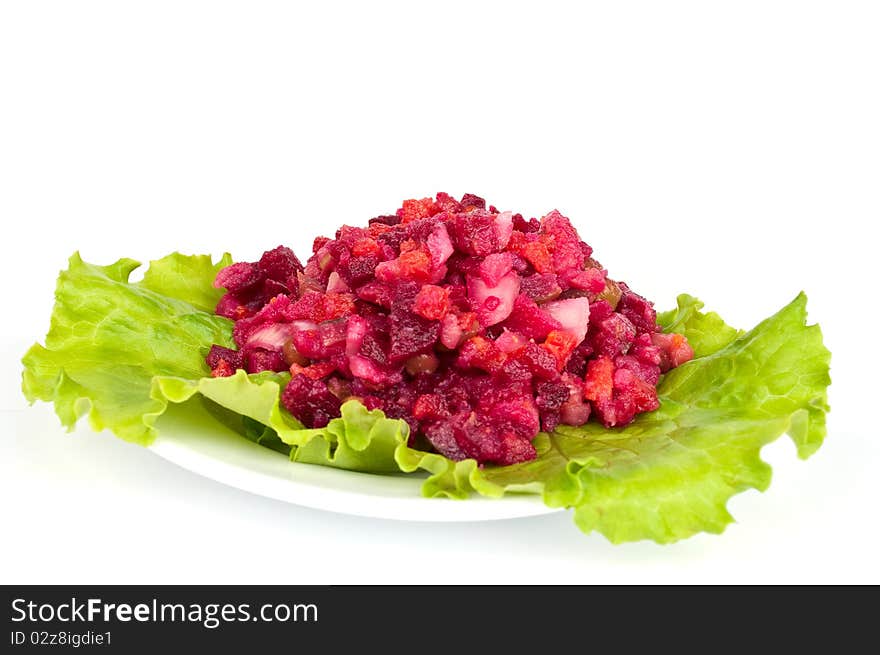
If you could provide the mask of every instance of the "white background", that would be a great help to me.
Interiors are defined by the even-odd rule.
[[[0,216],[2,223],[3,366],[0,447],[0,583],[714,582],[878,582],[879,465],[876,224],[880,215],[880,16],[875,2],[455,3],[192,3],[5,2],[0,10]],[[565,514],[478,524],[400,523],[325,513],[256,497],[189,474],[147,451],[85,428],[66,436],[45,404],[28,408],[19,391],[20,355],[47,331],[55,276],[73,249],[101,264],[125,255],[146,261],[176,249],[253,258],[282,241],[306,256],[313,236],[393,210],[405,199],[439,191],[479,193],[500,207],[538,216],[555,207],[571,217],[604,265],[664,308],[683,290],[699,296],[734,324],[748,328],[805,289],[834,356],[828,442],[813,459],[801,463],[786,439],[764,450],[775,476],[768,493],[748,492],[729,503],[737,520],[722,537],[703,535],[667,548],[648,543],[612,547],[600,536],[582,536]]]

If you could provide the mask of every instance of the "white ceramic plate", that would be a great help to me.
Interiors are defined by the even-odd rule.
[[[545,506],[538,495],[510,495],[500,499],[474,497],[465,501],[423,498],[420,494],[422,478],[414,475],[389,476],[369,474],[291,462],[284,455],[249,441],[220,423],[212,420],[193,420],[193,413],[177,411],[172,405],[160,421],[160,435],[150,448],[155,454],[188,470],[221,483],[256,494],[312,508],[370,517],[417,521],[481,521],[538,515],[559,511]]]

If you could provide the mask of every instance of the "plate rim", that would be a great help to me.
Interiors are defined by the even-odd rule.
[[[148,448],[154,454],[186,470],[224,485],[260,496],[314,509],[370,518],[424,522],[473,522],[522,518],[559,512],[563,508],[551,508],[544,504],[540,494],[507,494],[499,499],[475,495],[464,501],[445,498],[426,498],[420,494],[421,476],[387,476],[289,461],[282,454],[255,443],[221,425],[211,426],[213,433],[226,432],[226,441],[231,437],[239,441],[242,451],[252,446],[266,465],[281,471],[277,463],[269,461],[268,457],[284,458],[284,475],[270,473],[255,466],[247,466],[233,460],[209,455],[179,436],[179,430],[164,428]],[[378,494],[357,487],[357,478],[370,481],[370,486],[383,486],[396,493]],[[211,448],[218,450],[223,446],[216,442]]]

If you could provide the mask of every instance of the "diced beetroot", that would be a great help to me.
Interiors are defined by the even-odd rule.
[[[606,280],[604,273],[601,269],[588,269],[580,271],[571,270],[561,276],[568,286],[572,288],[585,290],[591,293],[598,294],[605,290]]]
[[[567,385],[561,382],[544,382],[536,385],[535,389],[537,394],[536,400],[536,404],[539,410],[543,411],[548,410],[559,410],[568,399],[570,395],[570,391]]]
[[[545,432],[553,432],[558,427],[561,422],[561,410],[545,410],[541,412],[541,429]]]
[[[641,333],[634,341],[629,353],[615,358],[615,365],[619,367],[628,368],[643,380],[654,386],[658,384],[661,371],[662,356],[661,349],[652,343],[652,338],[655,333]]]
[[[632,355],[620,355],[614,358],[614,364],[616,369],[626,369],[630,371],[639,378],[653,386],[658,383],[660,374],[660,369],[659,365],[640,359]]]
[[[320,321],[323,316],[323,304],[324,294],[317,292],[308,292],[303,294],[293,303],[286,309],[286,315],[291,320],[307,320],[316,322]]]
[[[383,215],[379,216],[369,219],[368,223],[372,226],[378,224],[386,226],[393,226],[397,225],[401,222],[401,218],[395,214],[396,215]]]
[[[234,375],[236,369],[225,360],[219,360],[217,364],[211,370],[211,377],[217,378],[220,377],[228,377]]]
[[[458,250],[474,256],[484,257],[500,249],[493,215],[483,210],[478,210],[468,213],[457,214],[452,224],[452,231],[451,235],[453,243]]]
[[[629,319],[639,332],[653,332],[658,331],[656,324],[656,313],[651,303],[641,296],[632,292],[626,285],[621,283],[622,294],[617,306],[616,311]]]
[[[597,326],[595,333],[591,335],[590,342],[595,352],[601,355],[612,357],[621,354],[627,354],[636,337],[636,328],[623,314],[613,313]]]
[[[584,353],[583,349],[587,342],[583,342],[572,354],[565,366],[564,371],[580,378],[583,378],[586,373],[587,361],[591,353]]]
[[[523,233],[537,233],[540,229],[540,222],[537,218],[532,218],[526,221],[522,215],[517,213],[513,215],[513,223],[514,229]]]
[[[444,192],[439,192],[436,196],[435,204],[439,207],[441,211],[449,213],[457,213],[462,211],[462,205],[450,195]]]
[[[388,285],[392,285],[397,281],[402,278],[402,272],[398,259],[391,260],[380,262],[377,266],[375,270],[376,279],[379,281]]]
[[[296,279],[297,273],[304,271],[303,266],[291,249],[283,246],[279,246],[272,250],[266,251],[258,262],[257,267],[264,273],[267,278],[271,279],[283,284],[288,285],[290,281]]]
[[[534,343],[530,343],[517,354],[517,359],[525,364],[532,375],[537,378],[547,380],[555,379],[558,375],[558,363],[556,358],[549,350]]]
[[[486,462],[495,462],[502,454],[502,436],[498,430],[477,419],[474,412],[470,417],[455,434],[458,444],[467,457]]]
[[[244,355],[244,367],[248,373],[258,373],[264,371],[273,371],[278,372],[287,370],[289,368],[280,350],[268,350],[257,347],[247,347],[241,351]]]
[[[529,396],[516,401],[502,402],[493,406],[488,414],[494,425],[506,425],[518,435],[531,439],[538,431],[540,427],[540,418],[538,409],[533,398]]]
[[[265,279],[259,287],[259,294],[253,294],[262,296],[262,302],[265,302],[273,298],[283,294],[291,294],[294,298],[296,294],[296,288],[291,289],[286,285],[272,279]]]
[[[445,281],[447,277],[448,273],[448,268],[445,264],[437,268],[433,269],[431,276],[428,281],[433,284],[439,284]]]
[[[594,403],[601,420],[606,427],[628,424],[637,413],[656,410],[659,405],[655,387],[637,377],[631,370],[622,368],[614,371],[613,376],[613,399],[602,399]]]
[[[618,369],[615,373],[615,389],[619,396],[626,393],[632,398],[635,406],[635,410],[634,414],[644,412],[656,410],[659,406],[659,401],[655,386],[643,380],[627,369]]]
[[[324,352],[318,329],[307,330],[297,331],[292,338],[293,345],[300,355],[309,359],[315,359],[320,358]]]
[[[298,364],[291,364],[289,370],[292,376],[302,374],[314,380],[319,380],[327,377],[336,370],[336,366],[331,361],[326,361],[306,366],[302,366]]]
[[[380,262],[379,255],[373,254],[365,254],[367,255],[350,256],[339,262],[334,272],[338,273],[343,282],[350,288],[358,286],[368,280],[372,279],[376,269]],[[331,284],[328,279],[328,286]],[[328,288],[328,292],[333,290]]]
[[[327,358],[339,355],[344,354],[347,343],[348,329],[347,320],[335,320],[323,322],[318,326],[318,330],[323,346],[323,352],[320,358]]]
[[[553,301],[544,304],[540,307],[562,325],[562,329],[576,338],[576,343],[583,341],[587,333],[590,316],[590,304],[587,298],[572,298],[570,299]]]
[[[542,233],[551,237],[553,243],[552,266],[557,273],[572,270],[582,270],[585,259],[584,252],[581,248],[581,241],[576,231],[568,219],[557,211],[554,210],[541,219],[541,229]]]
[[[498,375],[499,381],[503,381],[509,383],[518,383],[530,381],[534,376],[528,365],[523,359],[518,357],[508,357],[502,366]]]
[[[370,359],[383,368],[388,368],[389,364],[388,351],[388,345],[386,335],[373,332],[368,332],[361,344],[358,354],[362,355],[368,359]]]
[[[568,400],[570,393],[567,385],[561,382],[543,382],[535,386],[535,392],[537,395],[535,401],[541,413],[541,428],[546,432],[552,432],[561,421],[561,411],[563,406]]]
[[[206,362],[208,366],[212,371],[223,363],[225,367],[231,369],[232,373],[228,373],[230,376],[236,369],[243,368],[243,362],[241,352],[214,344],[216,345],[212,345],[206,358]]]
[[[447,260],[448,270],[455,274],[468,274],[477,273],[483,258],[481,258],[459,252],[457,252]],[[450,282],[453,282],[453,275],[450,275]],[[459,278],[456,275],[456,280]]]
[[[437,394],[423,394],[418,397],[413,407],[413,415],[420,420],[438,420],[443,419],[449,416],[449,410],[443,397]]]
[[[661,349],[653,343],[653,337],[655,333],[642,333],[637,336],[633,343],[630,354],[636,357],[640,360],[646,362],[659,366],[661,362]]]
[[[512,312],[516,298],[519,293],[520,277],[511,271],[500,279],[497,285],[489,286],[482,278],[469,275],[467,279],[468,296],[479,321],[484,328],[503,322]]]
[[[590,321],[593,326],[600,324],[614,313],[614,310],[608,302],[604,300],[600,300],[590,304]]]
[[[236,320],[250,317],[257,312],[262,305],[261,301],[251,305],[233,293],[226,293],[221,298],[215,310],[217,315]]]
[[[522,279],[521,290],[534,301],[540,303],[556,299],[562,293],[562,289],[558,282],[557,275],[552,274],[534,274]]]
[[[693,358],[693,352],[682,335],[665,335],[657,328],[653,306],[622,283],[612,282],[565,216],[554,210],[539,220],[500,210],[470,193],[458,201],[442,192],[435,197],[405,201],[396,214],[371,219],[367,228],[342,226],[333,239],[317,238],[305,267],[283,245],[265,252],[257,263],[236,263],[219,271],[214,285],[227,289],[215,311],[234,321],[233,337],[240,351],[214,345],[205,358],[213,376],[230,376],[240,367],[249,372],[290,370],[291,378],[282,395],[282,404],[308,427],[322,427],[339,414],[340,403],[352,397],[410,425],[410,447],[430,447],[455,461],[470,457],[482,464],[509,465],[536,457],[531,440],[540,428],[552,432],[559,424],[582,425],[593,416],[607,426],[628,424],[638,413],[658,407],[655,385],[662,372]]]
[[[441,454],[454,461],[465,460],[467,456],[459,444],[455,434],[462,429],[450,422],[428,424],[424,428],[425,436],[434,448]]]
[[[286,287],[272,280],[265,279],[252,287],[236,292],[229,292],[222,297],[216,310],[218,314],[231,318],[236,321],[254,316],[270,301],[282,294],[287,297],[288,291]]]
[[[356,295],[362,299],[390,310],[392,304],[393,292],[392,288],[388,285],[377,281],[373,281],[360,286],[356,291]]]
[[[321,428],[326,426],[332,418],[340,417],[341,402],[329,390],[326,384],[319,380],[314,380],[304,375],[296,375],[289,382],[282,394],[281,402],[290,413],[305,425],[315,428]]]
[[[364,336],[359,352],[362,355],[373,361],[379,365],[386,368],[389,366],[388,344],[384,334],[380,334],[373,331]]]
[[[497,464],[503,466],[510,465],[534,459],[537,454],[535,449],[530,440],[519,435],[509,433],[502,436],[502,449],[500,455],[493,461]]]
[[[411,312],[398,312],[392,314],[390,330],[390,357],[396,362],[403,362],[413,356],[430,349],[438,341],[440,330],[440,325],[438,321],[431,321]]]
[[[510,330],[523,334],[528,339],[544,340],[551,331],[562,329],[562,324],[541,308],[525,294],[520,294],[515,301],[511,314],[503,325]]]
[[[213,286],[217,288],[224,288],[233,293],[249,288],[261,281],[264,277],[263,273],[255,264],[244,262],[239,262],[228,266],[220,270],[217,274],[214,281]]]
[[[474,209],[486,209],[486,202],[482,197],[469,193],[464,194],[460,203],[463,211],[471,211]]]

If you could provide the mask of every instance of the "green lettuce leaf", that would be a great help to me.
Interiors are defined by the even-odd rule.
[[[122,438],[147,445],[155,435],[155,421],[170,402],[183,403],[199,397],[207,402],[214,416],[246,437],[288,455],[293,461],[384,474],[427,471],[422,493],[429,497],[463,498],[475,493],[497,498],[507,493],[540,493],[548,506],[572,508],[576,524],[585,532],[598,531],[614,543],[643,539],[670,542],[704,531],[719,534],[732,519],[725,506],[731,496],[750,488],[765,489],[770,481],[770,467],[760,459],[760,448],[788,432],[803,459],[817,450],[825,437],[830,354],[824,346],[818,325],[806,326],[806,298],[803,294],[746,334],[726,325],[716,313],[701,313],[702,303],[689,295],[679,296],[678,307],[657,317],[666,330],[686,334],[697,358],[667,374],[658,387],[662,407],[622,428],[608,429],[592,423],[579,428],[564,427],[536,437],[537,459],[507,467],[479,467],[472,459],[458,462],[408,447],[408,426],[352,401],[343,405],[341,417],[322,429],[307,430],[279,404],[279,394],[289,377],[285,374],[248,375],[241,371],[228,378],[208,378],[203,356],[212,343],[231,345],[231,322],[209,313],[220,294],[210,285],[218,268],[228,262],[175,254],[152,263],[139,284],[127,281],[137,263],[126,259],[106,267],[85,264],[76,254],[59,278],[56,305],[45,347],[36,344],[24,357],[23,391],[30,400],[52,401],[63,424],[69,428],[86,412],[94,429],[109,428]]]
[[[408,425],[403,421],[384,418],[383,412],[376,410],[370,412],[358,402],[350,401],[343,405],[341,418],[331,421],[327,427],[319,429],[306,429],[279,404],[280,393],[289,378],[289,374],[264,373],[249,375],[239,369],[233,376],[190,380],[178,377],[158,376],[154,379],[153,395],[175,403],[186,402],[198,394],[222,408],[223,422],[248,438],[288,454],[293,461],[375,473],[390,473],[401,472],[394,459],[395,450],[408,439]]]
[[[771,469],[760,457],[760,448],[788,432],[803,459],[817,450],[825,437],[830,354],[823,344],[819,326],[806,326],[806,298],[802,293],[788,305],[744,335],[726,327],[709,339],[705,333],[706,325],[721,324],[717,316],[700,314],[694,298],[680,296],[676,328],[702,348],[702,356],[668,373],[658,387],[662,405],[657,411],[642,415],[625,428],[607,429],[592,423],[579,428],[561,427],[551,435],[540,435],[535,444],[540,451],[537,460],[508,467],[487,467],[472,474],[469,482],[479,492],[493,496],[532,480],[541,480],[545,502],[552,507],[573,507],[575,522],[585,532],[597,530],[614,543],[648,538],[665,544],[702,532],[720,533],[732,519],[725,506],[730,497],[752,487],[763,491],[770,483]]]
[[[152,394],[153,377],[166,375],[197,379],[210,373],[203,359],[211,343],[232,346],[231,321],[204,310],[222,294],[211,285],[218,269],[232,261],[228,254],[214,265],[208,257],[173,254],[152,263],[141,282],[131,283],[128,278],[140,263],[124,258],[106,267],[85,263],[77,252],[69,259],[69,268],[58,276],[56,302],[44,346],[36,344],[24,355],[23,392],[29,401],[41,400],[53,403],[63,425],[69,429],[86,413],[94,430],[110,429],[122,439],[146,445],[155,437],[154,423],[168,402]]]
[[[701,301],[687,294],[681,294],[678,298],[678,305],[676,309],[665,312],[658,313],[657,320],[664,332],[685,334],[697,358],[712,354],[727,345],[743,333],[739,330],[729,327],[716,312],[701,313],[700,311],[704,305]]]

